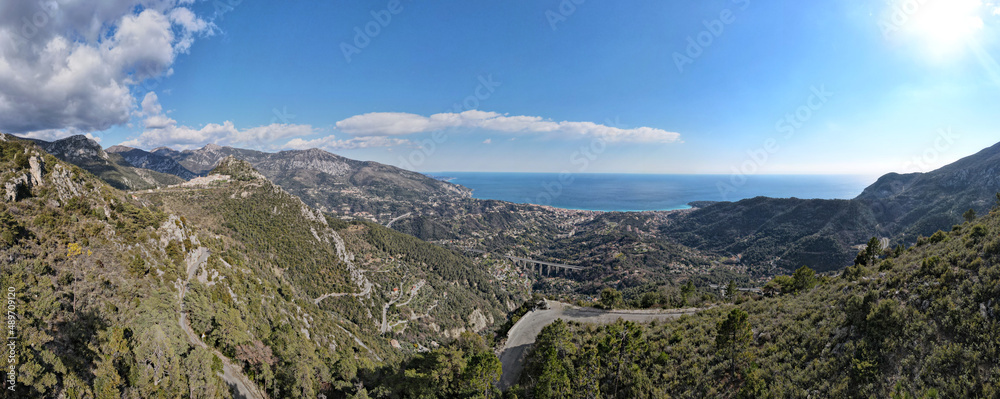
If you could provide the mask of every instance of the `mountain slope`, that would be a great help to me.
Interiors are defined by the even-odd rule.
[[[710,251],[740,255],[742,263],[759,267],[774,265],[788,270],[803,265],[809,265],[820,270],[836,269],[850,263],[857,252],[853,245],[864,243],[876,233],[877,222],[869,209],[859,202],[844,200],[810,200],[757,197],[736,202],[722,202],[688,212],[675,214],[675,219],[661,227],[661,232],[685,245]]]
[[[863,191],[855,200],[871,208],[882,230],[907,242],[914,242],[919,235],[927,236],[962,220],[962,214],[971,208],[980,214],[987,212],[994,203],[996,193],[1000,191],[1000,142],[975,154],[964,158],[931,172],[901,175],[888,173]]]
[[[919,236],[928,236],[940,229],[947,230],[962,220],[963,213],[972,208],[981,215],[991,208],[1000,189],[1000,143],[951,164],[927,173],[898,174],[892,173],[883,176],[852,200],[818,200],[778,199],[761,197],[734,202],[720,202],[677,215],[660,230],[683,244],[707,251],[742,256],[745,263],[758,265],[772,263],[789,270],[805,264],[820,270],[836,270],[850,264],[860,245],[864,244],[873,236],[889,238],[892,245],[914,243]]]
[[[622,322],[604,327],[559,322],[542,331],[522,375],[518,397],[539,398],[550,392],[585,392],[600,397],[650,398],[655,397],[732,397],[941,398],[998,397],[1000,389],[1000,281],[1000,213],[995,213],[928,239],[894,257],[885,258],[868,267],[852,266],[837,278],[816,277],[805,270],[788,279],[788,291],[774,298],[742,298],[737,305],[725,305],[672,321],[646,325]]]
[[[202,173],[211,169],[223,158],[232,156],[250,163],[265,176],[283,188],[303,199],[306,203],[323,211],[386,223],[393,218],[408,212],[420,212],[433,207],[436,203],[461,200],[470,196],[471,191],[463,187],[434,179],[421,174],[378,163],[352,160],[317,149],[269,153],[210,144],[198,150],[175,151],[168,148],[157,148],[152,154],[170,158],[191,172]],[[156,169],[168,173],[166,169]]]
[[[140,149],[125,146],[118,145],[107,148],[106,152],[110,154],[119,154],[127,162],[134,167],[152,170],[161,173],[177,176],[184,180],[189,180],[198,176],[198,175],[183,167],[171,158],[144,151]]]
[[[244,251],[280,273],[297,292],[310,298],[323,309],[336,312],[351,320],[363,331],[375,335],[395,331],[413,339],[428,340],[445,336],[455,337],[464,330],[482,330],[519,303],[524,283],[496,281],[495,268],[375,224],[359,222],[348,223],[328,218],[269,181],[246,162],[227,156],[207,177],[195,179],[180,186],[137,195],[202,226],[208,226],[219,234],[233,237],[247,245]]]
[[[39,140],[32,140],[44,150],[62,160],[78,166],[90,172],[104,180],[116,188],[124,190],[141,190],[181,183],[185,179],[169,174],[134,166],[118,153],[104,151],[98,143],[82,135],[76,135],[51,142]]]
[[[314,397],[352,387],[358,372],[403,359],[417,349],[468,331],[483,330],[522,300],[526,282],[485,259],[471,259],[378,226],[330,219],[277,187],[245,163],[229,160],[205,177],[170,188],[124,194],[81,169],[47,154],[33,143],[0,134],[0,184],[6,195],[0,206],[0,283],[14,289],[18,311],[17,391],[4,397],[231,397],[230,389],[266,392],[271,397]],[[391,339],[404,343],[394,349]]]

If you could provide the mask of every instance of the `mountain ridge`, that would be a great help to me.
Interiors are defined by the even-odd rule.
[[[901,174],[888,172],[852,200],[818,200],[780,199],[761,197],[734,202],[713,203],[691,211],[674,215],[672,222],[661,229],[664,234],[672,235],[683,244],[704,250],[739,255],[750,254],[750,259],[759,262],[775,261],[783,268],[791,270],[805,264],[820,270],[834,270],[849,266],[855,252],[873,236],[889,238],[892,245],[913,245],[920,236],[929,236],[938,230],[947,230],[964,219],[962,215],[970,209],[981,215],[989,211],[1000,188],[1000,142],[953,163],[928,172]],[[826,241],[813,257],[804,256],[817,240]],[[786,217],[790,208],[798,208],[807,215],[790,219]],[[817,218],[823,226],[839,226],[840,232],[816,226]],[[745,224],[746,220],[757,220],[752,224]]]
[[[46,153],[36,143],[0,135],[0,183],[18,185],[18,195],[0,202],[0,281],[17,291],[19,315],[19,395],[31,397],[227,397],[226,385],[248,381],[274,397],[313,397],[351,388],[359,370],[370,370],[474,331],[485,331],[524,299],[528,284],[504,261],[468,257],[365,221],[346,222],[326,215],[274,184],[246,162],[227,156],[206,176],[160,189],[122,192],[88,172]],[[222,375],[218,380],[212,363],[220,358]]]

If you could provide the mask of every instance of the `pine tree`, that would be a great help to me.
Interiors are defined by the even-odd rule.
[[[976,218],[977,216],[975,210],[970,208],[970,209],[963,214],[963,217],[966,222],[973,222]]]
[[[738,374],[739,366],[748,363],[752,358],[752,353],[750,352],[749,345],[752,339],[752,332],[748,318],[748,314],[743,310],[736,308],[731,311],[725,320],[720,321],[717,326],[716,348],[723,361],[729,362],[731,376],[735,378]]]

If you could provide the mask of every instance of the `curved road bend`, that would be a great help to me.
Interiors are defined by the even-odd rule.
[[[504,391],[515,383],[523,367],[528,350],[534,343],[537,336],[544,327],[558,319],[583,323],[606,324],[613,323],[619,319],[637,322],[646,322],[676,318],[685,315],[695,313],[701,309],[688,308],[658,311],[644,310],[604,310],[593,308],[582,308],[560,302],[546,300],[549,309],[531,311],[521,318],[511,329],[508,334],[508,338],[500,356],[502,364],[502,375],[497,386]]]

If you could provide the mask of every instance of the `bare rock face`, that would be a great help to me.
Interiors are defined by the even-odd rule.
[[[44,184],[42,177],[44,172],[44,163],[43,159],[37,156],[33,156],[29,158],[30,174],[33,185],[38,186],[43,186]]]
[[[10,202],[15,202],[27,197],[30,193],[31,183],[31,179],[26,175],[22,175],[9,181],[4,184],[5,189],[4,200]]]
[[[81,185],[73,180],[73,175],[72,171],[61,164],[56,164],[50,176],[50,181],[57,189],[60,200],[64,201],[70,198],[78,196],[84,191]]]
[[[44,161],[36,154],[29,157],[29,170],[27,174],[23,174],[4,183],[4,200],[10,202],[16,202],[31,195],[31,188],[38,186],[43,186]]]
[[[470,329],[475,332],[483,331],[487,326],[488,320],[483,314],[480,309],[477,308],[470,314],[469,319]]]

